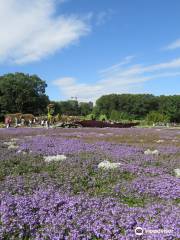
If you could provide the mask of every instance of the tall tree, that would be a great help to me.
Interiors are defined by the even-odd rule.
[[[47,103],[48,105],[49,100],[48,96],[45,94],[45,90],[47,86],[46,82],[41,79],[36,75],[32,75],[21,73],[16,73],[12,74],[8,74],[1,76],[0,77],[0,104],[1,114],[7,113],[11,113],[20,112],[25,113],[40,114],[46,111]]]
[[[91,103],[84,102],[80,102],[79,105],[80,111],[80,115],[85,116],[91,113],[93,108],[93,104],[92,106]]]

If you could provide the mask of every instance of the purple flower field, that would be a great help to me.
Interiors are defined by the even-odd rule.
[[[168,129],[142,129],[138,128],[126,129],[37,129],[33,128],[11,129],[0,129],[0,239],[9,240],[20,239],[71,240],[81,239],[104,240],[165,239],[180,240],[180,178],[179,174],[180,164],[180,131]],[[140,226],[143,230],[143,236],[135,235],[135,229]]]

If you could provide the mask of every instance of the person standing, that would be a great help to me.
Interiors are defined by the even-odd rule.
[[[33,120],[29,119],[29,127],[32,127],[32,121]]]
[[[49,126],[49,121],[47,120],[46,119],[45,124],[45,125],[48,130]]]
[[[15,127],[19,126],[18,125],[18,120],[16,116],[15,118]]]
[[[23,127],[25,123],[25,119],[23,117],[21,120],[21,124]]]
[[[10,117],[6,117],[5,120],[6,128],[9,128],[10,126],[11,121]]]
[[[41,123],[42,128],[44,125],[44,120],[42,118]]]
[[[8,119],[6,116],[5,121],[6,128],[9,128]]]

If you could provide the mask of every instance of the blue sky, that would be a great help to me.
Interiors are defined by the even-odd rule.
[[[12,72],[23,72],[38,75],[48,83],[47,93],[52,100],[62,100],[77,97],[79,101],[84,101],[95,100],[103,94],[116,93],[151,93],[156,95],[165,94],[180,94],[180,30],[179,26],[180,20],[180,0],[153,0],[149,1],[141,0],[30,0],[1,0],[0,11],[0,75]]]

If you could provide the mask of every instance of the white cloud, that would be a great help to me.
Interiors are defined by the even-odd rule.
[[[155,79],[173,77],[180,76],[180,58],[174,59],[170,61],[146,66],[140,64],[136,65],[132,64],[129,67],[130,62],[134,57],[128,56],[121,62],[105,69],[101,70],[99,73],[99,79],[93,84],[84,83],[80,83],[74,78],[60,78],[53,83],[58,86],[62,94],[68,99],[72,97],[77,96],[79,101],[90,101],[88,100],[94,101],[102,95],[113,93],[134,93],[138,91],[142,83]]]
[[[165,47],[166,50],[173,50],[179,48],[180,48],[180,39],[178,39],[176,40]]]
[[[103,89],[101,84],[98,85],[98,83],[94,85],[92,85],[84,83],[78,83],[76,79],[75,78],[67,77],[63,77],[65,78],[61,78],[55,81],[54,80],[54,85],[58,86],[65,97],[69,99],[72,97],[77,97],[79,101],[83,101],[94,100],[102,93]]]
[[[119,71],[119,69],[121,66],[129,64],[132,60],[133,59],[136,57],[132,56],[126,56],[121,62],[113,65],[105,69],[99,71],[101,72],[98,72],[102,75],[110,73],[111,75],[112,73],[112,71]]]
[[[24,0],[1,0],[0,7],[0,61],[5,62],[10,61],[19,64],[36,61],[41,59],[62,49],[77,41],[80,37],[89,33],[90,29],[86,21],[76,16],[56,16],[55,10],[58,3],[63,3],[63,0]]]

